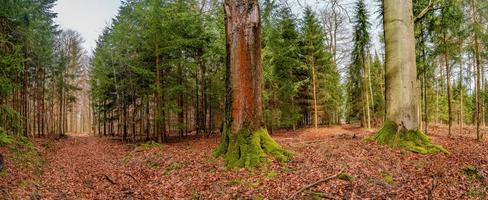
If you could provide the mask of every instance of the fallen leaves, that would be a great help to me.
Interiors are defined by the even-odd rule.
[[[218,138],[196,139],[189,141],[164,145],[148,144],[136,147],[106,138],[90,137],[72,137],[56,142],[45,155],[46,161],[37,192],[42,199],[230,199],[284,199],[307,184],[334,174],[342,168],[352,179],[348,181],[333,179],[302,192],[298,198],[313,198],[398,199],[465,199],[486,197],[488,187],[484,178],[488,171],[487,142],[477,142],[469,136],[461,135],[449,140],[443,127],[433,126],[430,136],[434,142],[442,145],[451,151],[451,155],[439,154],[426,156],[387,147],[360,139],[371,133],[359,128],[350,126],[343,127],[336,126],[317,130],[305,129],[294,132],[281,131],[272,136],[285,147],[295,152],[295,156],[292,161],[286,164],[275,162],[262,168],[253,170],[237,169],[225,169],[222,158],[213,158],[211,152],[217,145]]]

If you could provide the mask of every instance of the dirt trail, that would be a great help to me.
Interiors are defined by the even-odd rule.
[[[129,151],[128,145],[108,139],[85,135],[70,136],[55,145],[56,150],[46,157],[47,162],[43,169],[43,173],[40,180],[39,195],[42,199],[96,199],[109,197],[118,197],[125,196],[127,197],[134,180],[130,180],[129,170],[123,165],[124,158]]]

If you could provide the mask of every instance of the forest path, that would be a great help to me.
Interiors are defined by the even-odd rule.
[[[46,156],[46,164],[43,169],[43,173],[40,178],[39,195],[42,199],[77,199],[81,198],[85,199],[96,199],[101,197],[100,195],[114,192],[124,194],[130,186],[130,184],[135,184],[131,177],[128,169],[123,165],[125,157],[129,151],[129,146],[120,142],[105,138],[77,134],[79,135],[70,135],[56,144],[55,150]]]

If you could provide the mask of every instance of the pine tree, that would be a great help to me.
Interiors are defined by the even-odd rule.
[[[348,99],[350,108],[349,109],[349,116],[359,115],[361,119],[361,124],[367,128],[371,128],[371,108],[370,104],[372,103],[371,98],[371,88],[369,52],[370,42],[369,30],[370,24],[367,11],[363,0],[358,0],[356,4],[353,30],[354,34],[353,40],[354,42],[354,46],[351,57],[352,61],[348,71],[348,79],[349,95]],[[358,99],[362,99],[359,102]]]
[[[301,32],[302,36],[301,42],[302,44],[302,55],[307,68],[307,72],[296,72],[309,79],[309,84],[301,88],[302,92],[301,99],[311,98],[310,104],[308,104],[309,110],[308,112],[311,113],[313,125],[316,129],[320,123],[321,124],[325,115],[325,102],[334,102],[331,92],[333,88],[326,88],[326,85],[337,83],[338,74],[335,71],[334,67],[332,66],[330,54],[326,50],[324,39],[324,34],[316,16],[309,6],[304,10],[303,24]],[[330,74],[324,74],[326,73],[332,73]]]

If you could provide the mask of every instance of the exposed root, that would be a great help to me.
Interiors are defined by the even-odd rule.
[[[426,154],[430,154],[437,153],[441,152],[449,154],[449,153],[446,149],[439,145],[433,144],[430,140],[425,134],[420,131],[416,130],[406,130],[403,128],[396,126],[398,125],[391,121],[386,121],[382,129],[375,134],[368,139],[373,140],[380,144],[388,145],[393,148],[398,148],[426,155]]]
[[[289,161],[293,154],[283,148],[271,138],[266,129],[252,130],[248,128],[243,128],[235,134],[231,133],[230,129],[224,128],[222,135],[221,142],[218,148],[213,152],[216,157],[223,155],[226,161],[227,167],[243,167],[252,168],[261,166],[269,162],[269,158],[270,156],[281,162],[285,162]]]

